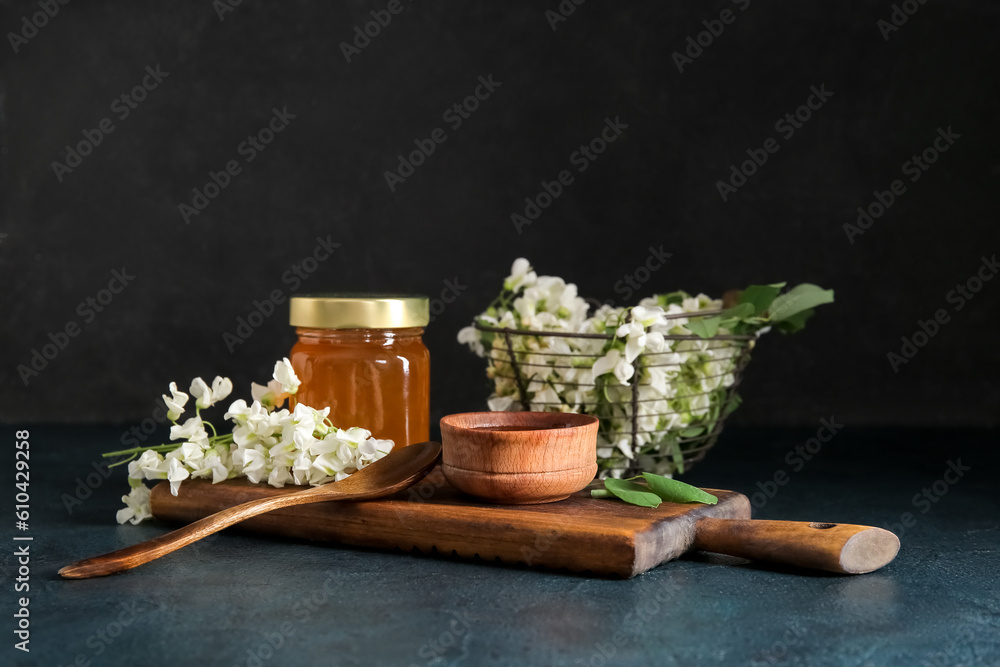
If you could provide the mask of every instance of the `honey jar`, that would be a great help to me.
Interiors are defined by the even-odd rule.
[[[381,294],[293,296],[290,305],[290,324],[295,327],[298,338],[290,353],[290,362],[302,383],[294,399],[319,410],[329,405],[331,422],[339,428],[361,427],[370,430],[375,438],[392,439],[397,447],[430,440],[429,389],[430,367],[429,352],[421,337],[429,319],[429,300],[426,296]]]

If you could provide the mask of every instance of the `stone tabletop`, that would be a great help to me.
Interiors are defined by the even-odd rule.
[[[80,558],[118,549],[166,532],[162,523],[118,526],[113,517],[128,486],[121,468],[107,478],[92,465],[119,442],[123,427],[70,426],[30,427],[30,513],[27,530],[15,529],[15,429],[5,427],[4,503],[3,612],[8,628],[0,665],[223,665],[227,666],[366,665],[813,665],[1000,665],[1000,502],[996,432],[865,430],[842,426],[833,421],[827,430],[728,429],[707,459],[683,479],[697,485],[735,489],[751,496],[755,518],[859,523],[887,527],[899,535],[903,546],[895,562],[875,573],[851,577],[789,571],[722,556],[693,555],[629,580],[607,580],[428,556],[376,552],[226,533],[129,572],[101,579],[69,581],[56,577],[58,568]],[[20,597],[28,597],[30,654],[15,649]]]

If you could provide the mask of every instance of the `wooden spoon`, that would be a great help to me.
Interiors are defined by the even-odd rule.
[[[368,500],[391,495],[414,484],[421,479],[437,464],[441,451],[441,444],[434,442],[425,442],[396,449],[383,458],[342,480],[298,492],[248,502],[229,508],[194,522],[177,530],[130,547],[77,562],[60,569],[58,574],[66,578],[87,578],[107,575],[133,568],[158,558],[251,517],[284,507],[337,500],[346,501]]]

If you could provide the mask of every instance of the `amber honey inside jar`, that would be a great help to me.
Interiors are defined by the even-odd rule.
[[[290,361],[302,383],[295,398],[299,402],[320,409],[329,405],[331,422],[342,428],[357,426],[370,430],[375,438],[393,439],[397,447],[430,440],[429,393],[430,365],[429,352],[422,340],[423,328],[429,321],[428,297],[400,295],[311,295],[291,298],[290,323],[297,328],[298,341],[291,350]]]

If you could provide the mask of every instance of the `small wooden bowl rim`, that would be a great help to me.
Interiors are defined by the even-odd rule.
[[[497,433],[505,433],[522,434],[534,431],[552,430],[553,424],[566,424],[560,428],[568,430],[584,428],[599,421],[596,416],[573,413],[539,412],[495,412],[486,411],[480,412],[457,413],[444,416],[440,419],[441,424],[460,430],[469,430],[514,425],[527,426],[526,421],[538,421],[538,428],[526,428],[516,431],[497,431]]]

